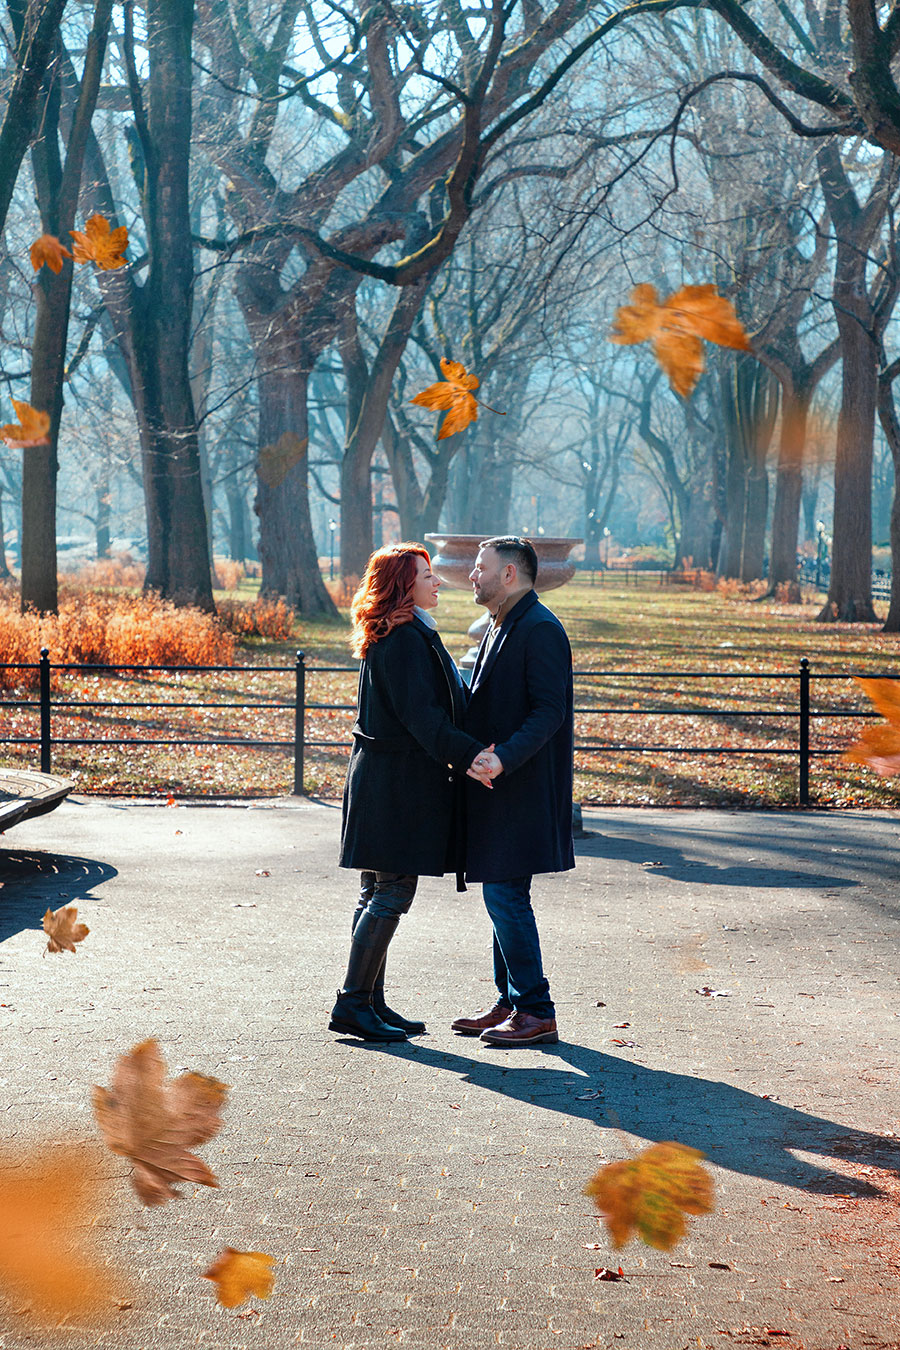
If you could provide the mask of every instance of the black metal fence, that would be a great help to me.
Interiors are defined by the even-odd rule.
[[[293,666],[259,666],[93,665],[67,662],[51,664],[49,650],[42,649],[39,663],[0,664],[0,670],[38,671],[38,698],[0,699],[0,708],[34,709],[38,716],[38,735],[0,735],[0,745],[39,745],[41,772],[51,772],[55,747],[99,745],[110,748],[109,738],[59,735],[58,719],[96,709],[265,709],[293,713],[293,737],[288,739],[229,736],[128,736],[115,743],[122,748],[138,745],[234,747],[292,751],[294,794],[303,795],[306,753],[338,748],[349,749],[349,735],[337,740],[310,739],[305,732],[308,711],[353,712],[356,703],[326,703],[307,699],[307,680],[323,674],[357,672],[357,665],[307,665],[304,652],[298,650]],[[684,706],[680,703],[631,707],[576,704],[576,714],[593,717],[616,716],[734,719],[781,719],[796,726],[790,744],[774,746],[648,744],[576,739],[575,751],[653,754],[673,756],[732,755],[789,758],[797,763],[799,804],[810,804],[810,761],[843,753],[839,748],[811,744],[811,730],[816,719],[860,720],[879,716],[874,710],[812,706],[812,681],[848,681],[859,675],[872,679],[900,679],[900,673],[812,671],[808,658],[801,659],[798,671],[576,670],[576,687],[615,683],[620,688],[630,682],[768,681],[784,691],[777,707]],[[79,673],[83,675],[156,674],[250,673],[290,677],[291,698],[220,702],[153,700],[87,700],[53,696],[53,672]]]

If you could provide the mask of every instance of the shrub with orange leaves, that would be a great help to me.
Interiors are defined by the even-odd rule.
[[[246,574],[244,563],[237,560],[216,557],[214,561],[212,577],[213,588],[221,590],[235,590]]]
[[[350,574],[344,577],[325,581],[325,586],[335,604],[340,608],[349,608],[352,602],[353,597],[360,584],[360,578],[354,574]]]
[[[282,599],[261,598],[251,603],[232,600],[221,600],[217,606],[220,623],[230,633],[242,638],[249,637],[266,637],[278,640],[288,640],[292,636],[296,612]]]
[[[178,608],[152,594],[113,595],[75,590],[62,596],[58,615],[21,614],[14,591],[8,590],[0,597],[0,687],[35,686],[38,672],[2,669],[8,663],[37,663],[41,646],[49,647],[52,661],[92,664],[233,665],[236,649],[235,635],[214,616],[193,608]]]
[[[146,571],[144,564],[135,561],[129,552],[121,552],[106,558],[101,558],[81,564],[76,571],[65,574],[63,585],[64,590],[72,586],[92,589],[109,588],[138,589],[143,585]]]

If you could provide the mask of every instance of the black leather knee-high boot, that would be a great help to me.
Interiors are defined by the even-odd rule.
[[[423,1021],[411,1020],[404,1017],[386,1004],[384,992],[386,955],[373,988],[372,1006],[375,1012],[387,1025],[399,1028],[408,1036],[424,1034],[427,1030],[426,1025]]]
[[[329,1024],[329,1029],[375,1041],[398,1042],[406,1039],[405,1031],[384,1022],[373,1009],[372,998],[375,981],[384,964],[387,949],[399,923],[399,917],[374,916],[366,911],[356,920],[352,937],[349,962],[343,988],[338,993]]]

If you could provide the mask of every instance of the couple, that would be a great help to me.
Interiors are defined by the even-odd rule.
[[[514,1046],[558,1041],[554,1007],[543,971],[539,939],[530,899],[531,875],[574,868],[572,829],[573,711],[571,651],[563,626],[534,593],[538,557],[528,540],[498,536],[481,544],[471,576],[475,602],[488,608],[493,621],[480,646],[469,692],[441,641],[432,615],[440,585],[423,545],[403,543],[374,552],[351,608],[353,652],[362,658],[354,742],[345,789],[340,866],[361,870],[361,893],[353,919],[349,966],[328,1025],[332,1030],[374,1041],[401,1041],[427,1030],[422,1022],[408,1020],[387,1006],[384,994],[384,961],[401,916],[410,909],[419,876],[457,872],[457,889],[465,889],[462,878],[483,883],[484,902],[493,925],[493,962],[498,998],[489,1013],[455,1021],[452,1029],[496,1045]]]

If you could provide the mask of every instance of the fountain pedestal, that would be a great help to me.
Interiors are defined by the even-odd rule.
[[[469,575],[472,571],[483,535],[469,534],[431,533],[424,536],[431,553],[433,571],[447,584],[456,589],[470,589]],[[535,588],[542,594],[566,584],[575,574],[575,565],[568,559],[572,548],[584,540],[576,537],[540,537],[530,540],[538,556],[538,574]],[[468,633],[473,639],[473,644],[459,663],[461,669],[470,670],[474,664],[481,640],[490,623],[490,615],[486,612],[468,628]]]

